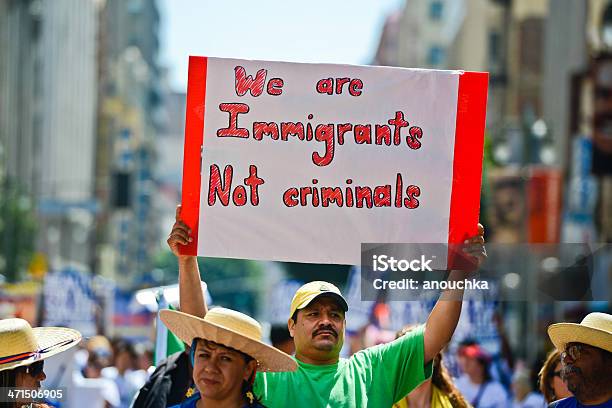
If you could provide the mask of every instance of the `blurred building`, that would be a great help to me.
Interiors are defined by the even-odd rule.
[[[0,106],[0,181],[10,179],[20,183],[27,194],[34,195],[40,188],[40,172],[35,170],[40,160],[38,144],[40,139],[41,105],[35,102],[43,94],[39,75],[40,65],[41,10],[36,1],[2,1],[0,5],[0,92],[1,102]]]
[[[405,6],[389,15],[385,22],[373,64],[382,65],[418,68],[444,68],[448,66],[449,51],[465,16],[465,2],[461,0],[437,0],[429,1],[420,0],[406,2]]]
[[[502,1],[478,0],[465,0],[464,20],[452,42],[449,52],[449,60],[446,68],[489,72],[489,94],[487,110],[487,121],[488,127],[498,128],[502,126],[506,105],[506,100],[508,89],[508,71],[507,66],[508,52],[507,41],[508,37],[509,3]]]
[[[486,71],[490,74],[482,206],[481,213],[487,220],[488,242],[504,244],[611,241],[612,237],[612,85],[612,0],[464,0],[450,3],[430,0],[407,1],[403,9],[392,14],[386,20],[374,62],[382,65]],[[507,310],[507,318],[519,322],[509,333],[517,352],[533,360],[537,351],[545,346],[542,321],[537,301]],[[549,315],[561,319],[561,308],[551,306]],[[538,345],[529,349],[525,344]]]
[[[569,156],[569,137],[571,133],[572,109],[570,101],[572,97],[572,77],[575,73],[585,71],[588,53],[586,39],[587,31],[586,27],[587,1],[579,2],[568,0],[555,1],[555,7],[550,7],[545,30],[544,64],[543,91],[543,115],[547,123],[549,123],[554,137],[557,163],[562,167],[567,168]]]
[[[153,170],[156,153],[155,139],[161,124],[161,72],[158,61],[160,15],[155,0],[7,0],[0,3],[0,197],[16,196],[15,202],[24,208],[33,207],[36,212],[36,248],[55,267],[65,263],[78,263],[90,270],[121,277],[127,282],[149,273],[153,249],[158,247],[157,217],[152,199],[156,190]],[[1,222],[0,233],[0,274],[5,273],[7,258],[11,259],[19,221],[1,209],[9,207],[0,201]],[[18,276],[14,262],[10,267],[12,276]]]
[[[508,57],[505,61],[508,67],[508,99],[506,115],[516,119],[526,118],[532,122],[542,117],[542,90],[541,85],[543,81],[544,29],[547,16],[549,12],[549,0],[515,0],[510,3],[510,22],[509,22],[507,43]]]
[[[374,60],[374,64],[406,67],[444,69],[458,69],[480,71],[487,71],[491,73],[489,106],[487,118],[488,123],[501,123],[505,111],[508,80],[506,65],[509,5],[505,1],[475,0],[445,1],[441,0],[416,0],[407,2],[402,9],[390,14],[385,22]]]
[[[28,260],[20,259],[30,256],[34,243],[31,228],[26,228],[24,214],[32,214],[32,204],[40,187],[39,152],[41,117],[41,104],[36,102],[42,96],[41,82],[37,73],[40,69],[40,25],[41,11],[36,1],[2,1],[0,5],[0,283],[6,279],[15,280]],[[24,211],[14,211],[22,206]]]
[[[8,183],[18,184],[27,199],[35,205],[38,216],[37,247],[55,263],[66,261],[88,264],[91,257],[89,232],[96,206],[93,194],[93,162],[95,142],[96,104],[96,58],[98,2],[93,0],[77,1],[69,0],[47,1],[13,0],[1,3],[0,10],[0,24],[3,35],[1,54],[2,78],[0,89],[2,96],[2,145],[5,152],[3,165],[6,170],[5,191]],[[15,223],[20,220],[6,220]]]
[[[42,227],[39,236],[39,248],[50,256],[53,261],[70,261],[89,265],[92,258],[90,232],[97,206],[93,193],[97,98],[97,19],[99,3],[93,0],[77,2],[70,0],[50,1],[41,2],[41,37],[40,41],[41,61],[39,74],[42,88],[41,98],[37,102],[41,105],[40,150],[40,175],[41,185],[38,198],[38,211]],[[31,163],[31,157],[23,159]]]
[[[123,286],[128,286],[143,279],[151,270],[153,252],[158,246],[159,229],[154,201],[157,188],[154,176],[157,137],[162,123],[161,106],[161,72],[158,61],[160,15],[155,0],[136,0],[132,1],[106,0],[100,16],[100,41],[99,94],[100,108],[98,112],[99,135],[96,162],[96,194],[102,208],[96,226],[98,249],[97,267],[102,273],[116,280]]]
[[[163,234],[167,234],[174,221],[176,205],[181,202],[183,148],[186,101],[186,94],[182,92],[176,92],[166,87],[164,94],[164,123],[157,142],[158,152],[155,169],[155,173],[159,188],[156,202],[157,210],[159,211]]]
[[[564,146],[572,146],[579,143],[588,145],[587,155],[566,154],[566,159],[570,162],[574,177],[569,184],[568,194],[579,197],[585,196],[584,192],[589,192],[589,200],[582,200],[568,217],[568,221],[573,227],[580,226],[579,232],[586,229],[585,222],[580,223],[579,215],[588,214],[590,222],[595,224],[595,235],[597,240],[604,242],[612,242],[612,11],[612,2],[608,0],[590,0],[584,3],[572,20],[572,24],[581,26],[582,52],[567,74],[570,80],[569,86],[565,84],[568,89],[569,120],[568,129],[562,142]],[[593,200],[596,204],[590,205]]]

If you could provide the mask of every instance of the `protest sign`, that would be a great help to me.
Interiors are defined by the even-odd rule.
[[[306,64],[199,57],[190,57],[188,85],[183,178],[182,218],[193,231],[194,241],[183,250],[187,254],[206,256],[319,263],[359,264],[361,242],[381,242],[456,243],[475,233],[478,217],[488,74],[484,73],[322,64]]]
[[[65,267],[59,271],[50,273],[45,276],[43,291],[44,299],[44,315],[42,321],[42,326],[57,326],[70,327],[76,329],[84,336],[92,336],[97,333],[96,320],[96,312],[97,304],[92,285],[92,279],[90,274],[70,267]]]

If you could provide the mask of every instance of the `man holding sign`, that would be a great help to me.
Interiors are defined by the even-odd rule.
[[[348,304],[336,286],[330,283],[317,281],[306,284],[297,291],[291,304],[288,326],[295,343],[298,370],[294,372],[272,373],[257,373],[254,390],[266,407],[390,407],[431,375],[433,357],[450,341],[460,316],[463,290],[444,291],[433,309],[425,325],[390,343],[369,348],[355,354],[349,359],[340,359],[340,351],[343,345]],[[199,287],[200,275],[195,255],[180,255],[180,248],[193,240],[190,228],[181,221],[178,209],[177,218],[167,243],[179,259],[180,310],[202,318],[208,310]],[[464,251],[479,262],[487,256],[484,248],[483,227],[479,224],[477,236],[466,241]],[[458,279],[462,273],[452,272],[449,279]]]
[[[191,57],[189,70],[182,207],[167,243],[179,259],[179,280],[182,311],[202,317],[207,307],[198,288],[200,277],[195,255],[314,263],[359,264],[361,242],[412,242],[462,244],[467,254],[479,261],[485,257],[483,231],[478,221],[487,80],[485,73],[270,62]],[[391,343],[367,349],[346,360],[338,358],[344,341],[346,302],[337,287],[325,282],[310,282],[295,292],[287,325],[295,341],[298,370],[293,373],[258,373],[254,388],[267,407],[389,407],[431,375],[431,360],[450,341],[461,311],[462,289],[444,291],[423,327]],[[437,268],[452,269],[457,258],[451,250],[437,258]],[[449,279],[463,279],[461,272],[451,272]]]

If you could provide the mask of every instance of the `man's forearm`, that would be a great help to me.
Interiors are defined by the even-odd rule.
[[[199,269],[197,262],[197,257],[193,256],[178,257],[179,273],[179,296],[180,310],[185,313],[200,317],[204,317],[207,311],[207,307],[202,290]]]
[[[461,312],[463,297],[463,289],[455,289],[442,292],[439,299],[436,303],[426,322],[424,346],[425,363],[431,361],[450,341],[458,323]],[[451,271],[448,278],[449,281],[463,279],[465,273],[456,271]]]
[[[452,289],[443,292],[431,313],[426,323],[424,342],[425,363],[431,361],[442,348],[446,346],[451,339],[457,325],[460,316],[463,299],[463,289]],[[469,268],[465,271],[451,271],[447,279],[449,283],[455,281],[461,281],[468,277],[470,273],[470,269],[477,269],[483,260],[487,257],[484,245],[484,227],[478,223],[478,234],[464,241],[462,249],[464,255],[474,262],[474,268]],[[448,287],[457,287],[452,284]]]

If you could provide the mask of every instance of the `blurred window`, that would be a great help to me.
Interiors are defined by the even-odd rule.
[[[491,64],[495,64],[499,62],[500,54],[500,45],[501,45],[500,41],[501,37],[499,32],[495,31],[489,32],[488,53],[489,60]]]
[[[438,0],[434,0],[436,1],[432,1],[430,5],[429,16],[431,20],[436,21],[441,20],[443,11],[443,5],[442,1]]]
[[[129,0],[127,4],[127,11],[131,14],[136,14],[140,13],[143,9],[143,4],[142,0]]]
[[[601,25],[601,39],[605,47],[609,49],[612,48],[612,4],[608,4],[602,16]]]
[[[533,74],[540,74],[542,69],[543,47],[544,23],[544,19],[539,17],[532,17],[524,20],[520,25],[519,30],[521,47],[520,56],[520,66],[521,72],[527,72]]]
[[[433,66],[438,66],[442,64],[444,60],[445,56],[445,53],[443,48],[439,46],[432,46],[429,50],[427,60],[428,65]]]

